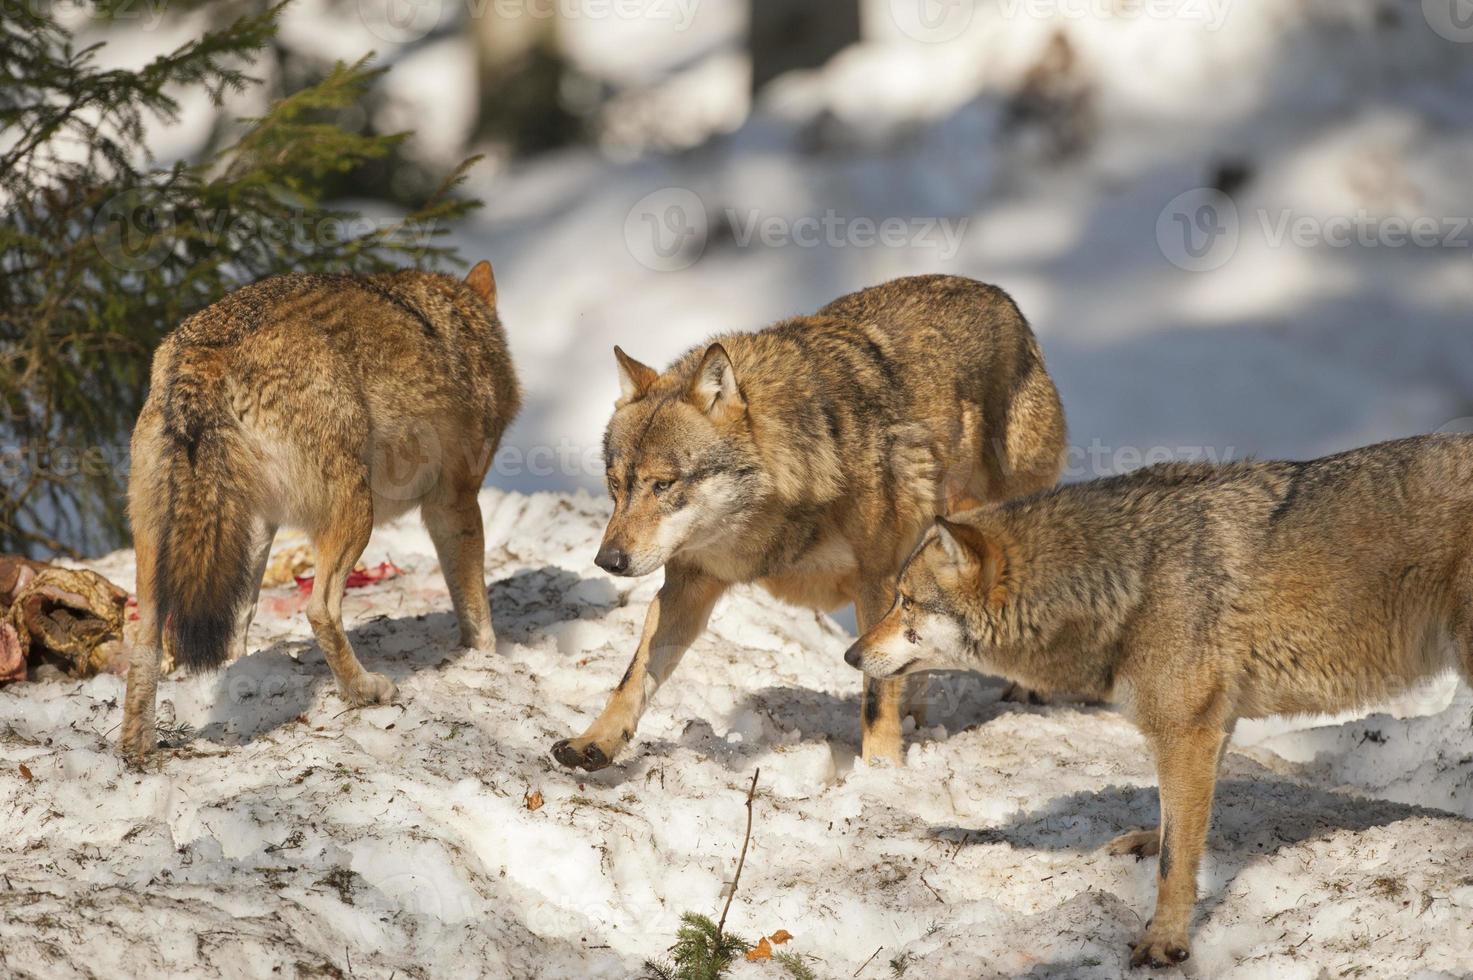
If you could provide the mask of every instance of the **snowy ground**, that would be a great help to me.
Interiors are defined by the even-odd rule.
[[[430,545],[414,520],[380,529],[366,558],[393,558],[408,574],[349,594],[345,615],[362,658],[400,684],[401,705],[344,711],[291,588],[266,591],[247,656],[216,677],[165,681],[160,695],[197,735],[144,774],[126,769],[112,751],[123,696],[120,678],[0,689],[0,976],[628,977],[671,942],[680,912],[717,913],[741,841],[746,783],[761,768],[751,848],[728,927],[751,938],[785,928],[819,977],[905,977],[1116,976],[1153,900],[1154,864],[1097,853],[1111,835],[1155,820],[1154,777],[1133,728],[1107,709],[1000,705],[997,683],[955,674],[932,682],[934,726],[913,737],[904,769],[856,767],[858,678],[838,657],[849,638],[830,620],[742,591],[729,598],[649,713],[628,756],[597,775],[565,773],[546,754],[553,739],[580,731],[624,668],[658,575],[628,587],[590,565],[606,506],[586,496],[485,493],[489,578],[499,641],[496,654],[460,653]],[[1473,966],[1473,695],[1448,681],[1400,706],[1405,713],[1294,731],[1284,724],[1245,731],[1226,761],[1188,973],[1203,976],[1468,976]],[[130,585],[130,553],[96,561],[97,569]],[[737,977],[782,976],[771,962],[738,965]]]

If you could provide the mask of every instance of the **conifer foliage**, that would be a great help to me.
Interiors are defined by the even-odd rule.
[[[185,96],[203,90],[218,107],[227,95],[261,84],[250,72],[253,59],[273,40],[282,6],[239,17],[133,70],[102,67],[98,44],[78,44],[61,5],[0,0],[0,335],[0,550],[35,554],[97,551],[124,542],[127,439],[146,392],[150,357],[159,340],[184,317],[244,283],[286,271],[376,271],[406,264],[429,268],[457,259],[440,237],[475,204],[453,194],[471,160],[462,164],[421,207],[401,219],[376,221],[325,200],[326,190],[367,163],[389,155],[407,134],[367,135],[340,125],[381,73],[363,61],[336,65],[319,82],[273,103],[258,117],[239,121],[231,138],[199,160],[155,161],[145,144],[149,124],[177,122]],[[97,5],[95,17],[107,19],[116,1]]]

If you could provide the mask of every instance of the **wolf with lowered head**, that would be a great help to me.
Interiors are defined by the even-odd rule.
[[[931,667],[987,671],[1044,692],[1068,692],[1113,701],[1140,728],[1156,758],[1160,790],[1160,828],[1125,835],[1110,844],[1112,853],[1159,854],[1156,913],[1132,951],[1132,965],[1166,966],[1188,958],[1190,924],[1220,758],[1237,719],[1345,711],[1375,705],[1420,681],[1454,668],[1473,682],[1473,436],[1439,435],[1395,441],[1306,462],[1161,465],[939,519],[901,571],[895,604],[845,655],[871,682],[890,683]]]

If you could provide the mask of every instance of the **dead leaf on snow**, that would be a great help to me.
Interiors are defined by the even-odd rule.
[[[748,951],[745,955],[747,961],[754,962],[761,960],[767,960],[773,957],[772,947],[767,938],[763,938],[755,947]]]

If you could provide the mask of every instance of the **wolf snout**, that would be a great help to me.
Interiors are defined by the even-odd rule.
[[[611,574],[622,575],[627,573],[630,565],[630,559],[628,553],[621,549],[610,545],[603,545],[595,557],[595,564]]]
[[[845,662],[850,666],[857,669],[860,668],[863,654],[860,644],[856,643],[849,647],[844,656]]]

